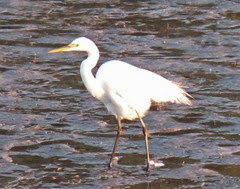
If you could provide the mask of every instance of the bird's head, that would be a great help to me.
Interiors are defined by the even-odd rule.
[[[55,49],[48,51],[48,53],[56,53],[61,52],[78,51],[89,52],[97,46],[89,39],[84,37],[80,37],[74,40],[68,45]]]

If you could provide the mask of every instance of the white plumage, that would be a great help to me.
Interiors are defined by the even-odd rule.
[[[142,119],[146,114],[150,107],[152,102],[162,103],[167,102],[182,104],[191,105],[189,97],[192,97],[179,86],[157,74],[147,70],[139,68],[121,61],[114,60],[103,63],[97,72],[96,78],[92,75],[92,70],[96,65],[99,58],[99,51],[96,45],[90,40],[84,37],[81,37],[76,39],[70,44],[64,47],[49,51],[49,53],[53,53],[67,51],[83,51],[88,53],[88,58],[83,61],[80,67],[80,73],[85,86],[93,96],[103,102],[110,113],[115,116],[118,121],[118,133],[113,150],[111,158],[109,163],[109,167],[112,167],[112,162],[121,132],[121,119],[133,120],[139,118],[142,125],[145,138],[147,162],[147,171],[149,168],[149,163],[148,136],[147,129]]]
[[[114,60],[105,63],[100,67],[97,73],[96,78],[100,83],[101,86],[104,90],[104,95],[99,99],[104,103],[108,110],[110,112],[118,118],[123,119],[133,120],[137,118],[136,110],[142,118],[145,114],[150,107],[152,102],[162,103],[165,102],[169,102],[181,104],[186,104],[190,105],[191,103],[187,97],[185,91],[175,84],[168,80],[150,71],[143,69],[138,68],[121,61]]]

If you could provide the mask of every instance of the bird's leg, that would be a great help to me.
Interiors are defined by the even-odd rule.
[[[145,141],[146,152],[147,164],[146,171],[148,171],[150,166],[150,158],[149,154],[148,139],[148,130],[145,124],[142,119],[139,115],[137,111],[137,114],[142,125],[143,132]]]
[[[113,149],[112,153],[108,166],[110,168],[112,168],[112,164],[115,153],[118,143],[120,136],[122,132],[122,128],[121,121],[118,117],[117,122],[118,120],[118,128],[117,135]]]

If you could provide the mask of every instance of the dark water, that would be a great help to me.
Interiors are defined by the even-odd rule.
[[[132,189],[151,188],[240,188],[240,34],[240,2],[236,0],[209,0],[187,1],[183,0],[167,1],[110,1],[104,0],[96,1],[79,1],[75,0],[61,1],[4,0],[0,2],[0,155],[0,178],[1,188],[128,188]],[[111,171],[106,168],[111,152],[117,129],[115,119],[108,114],[102,104],[91,97],[84,87],[79,74],[79,63],[87,55],[75,53],[48,55],[47,50],[67,44],[79,36],[89,37],[97,43],[101,52],[101,62],[113,59],[119,59],[160,74],[167,78],[187,86],[187,90],[194,98],[192,107],[173,105],[164,106],[161,111],[151,110],[145,120],[150,132],[149,141],[151,158],[163,162],[166,166],[152,169],[147,175],[143,169],[145,162],[145,153],[144,142],[139,122],[124,123],[123,133],[117,152],[119,160]]]

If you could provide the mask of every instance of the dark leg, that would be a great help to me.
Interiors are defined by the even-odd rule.
[[[115,153],[118,143],[120,136],[122,132],[121,120],[119,119],[117,119],[118,123],[118,130],[117,135],[113,149],[112,153],[108,166],[110,168],[112,168],[112,164]]]
[[[149,170],[150,162],[149,150],[148,145],[148,131],[146,126],[142,119],[139,115],[137,112],[137,114],[138,116],[142,125],[143,132],[145,141],[146,152],[147,164],[146,171],[147,171]]]

